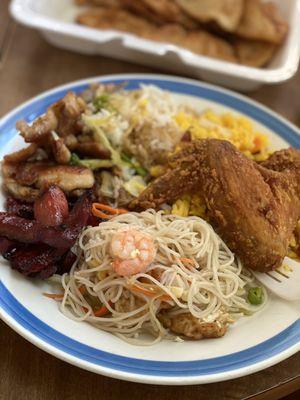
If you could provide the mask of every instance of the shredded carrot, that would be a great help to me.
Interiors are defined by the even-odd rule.
[[[193,260],[189,258],[179,258],[180,261],[184,264],[190,265],[194,266],[195,264],[194,260]]]
[[[92,208],[92,213],[93,215],[102,219],[109,219],[116,215],[124,214],[128,212],[128,210],[124,209],[116,209],[104,204],[100,203],[93,203]],[[107,211],[105,212],[102,211]]]
[[[99,308],[93,310],[94,316],[99,317],[106,315],[109,311],[106,306],[103,306]]]
[[[157,297],[159,300],[164,301],[168,301],[173,299],[168,295],[160,295],[159,297],[157,291],[154,290],[152,291],[148,289],[143,288],[137,285],[133,284],[134,285],[130,285],[129,289],[132,291],[143,294],[149,297]]]
[[[81,294],[84,295],[87,291],[86,286],[82,285],[78,288],[78,289]]]
[[[43,293],[44,296],[52,299],[63,299],[64,295],[65,294],[57,294],[47,293]]]
[[[109,311],[106,306],[100,306],[102,307],[97,307],[92,310],[94,316],[99,317],[106,315]],[[84,307],[82,307],[84,311],[85,312],[87,313],[88,312],[88,308]],[[110,306],[112,304],[110,300],[109,302]]]
[[[260,151],[262,149],[264,142],[263,143],[263,138],[260,136],[255,136],[254,141],[253,139],[254,147],[252,150],[252,153],[256,153]]]

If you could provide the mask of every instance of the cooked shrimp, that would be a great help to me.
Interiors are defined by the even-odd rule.
[[[132,228],[120,229],[113,235],[111,242],[110,251],[111,255],[114,259],[113,263],[113,267],[117,274],[124,276],[130,276],[145,271],[146,267],[153,262],[156,254],[156,248],[153,239],[148,235],[139,231],[139,230]]]

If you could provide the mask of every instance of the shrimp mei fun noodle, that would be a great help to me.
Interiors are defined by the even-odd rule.
[[[161,211],[150,210],[140,213],[130,213],[119,215],[95,227],[88,228],[83,231],[75,248],[78,258],[70,273],[62,276],[61,283],[65,293],[60,305],[62,313],[75,320],[88,322],[100,329],[112,333],[130,343],[144,345],[154,344],[164,338],[179,340],[176,330],[169,329],[163,322],[165,318],[179,318],[183,314],[207,324],[214,322],[226,326],[243,315],[255,312],[262,307],[267,298],[265,292],[262,306],[254,306],[247,302],[248,289],[255,285],[251,273],[244,268],[208,223],[198,217],[190,217],[184,218],[173,215],[166,215]],[[144,333],[151,334],[154,338],[149,341],[149,336]]]

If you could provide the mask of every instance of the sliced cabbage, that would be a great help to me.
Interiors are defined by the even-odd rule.
[[[101,174],[101,185],[100,190],[102,194],[106,197],[111,199],[115,199],[117,198],[119,193],[119,189],[121,188],[122,184],[121,180],[116,176],[104,170]]]
[[[132,196],[137,197],[138,197],[141,192],[145,189],[147,185],[142,177],[137,175],[137,176],[132,177],[129,181],[123,184],[123,186],[129,194],[130,193]]]
[[[102,168],[110,168],[114,165],[113,164],[111,160],[103,159],[80,159],[80,158],[76,153],[72,153],[70,161],[70,164],[76,166],[82,166],[88,168],[92,170],[96,170]]]
[[[105,124],[105,119],[110,117],[108,116],[106,117],[100,114],[88,115],[84,114],[82,117],[83,121],[87,127],[91,129],[94,135],[94,140],[99,143],[100,143],[111,152],[111,159],[112,163],[121,168],[127,165],[121,158],[120,153],[113,147],[108,138],[103,128]]]

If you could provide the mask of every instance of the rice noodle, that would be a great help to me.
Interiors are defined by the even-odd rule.
[[[234,320],[242,315],[255,312],[263,306],[268,296],[264,290],[264,303],[260,306],[253,306],[247,302],[247,288],[254,286],[254,279],[250,271],[242,267],[241,263],[229,249],[208,223],[198,217],[180,217],[173,215],[166,215],[161,211],[148,210],[141,213],[129,213],[117,216],[97,226],[85,229],[80,236],[75,250],[78,258],[70,272],[62,276],[61,281],[64,292],[64,297],[60,306],[62,312],[76,321],[86,321],[101,329],[112,333],[130,343],[144,345],[154,344],[163,338],[176,338],[160,322],[158,316],[163,306],[169,306],[168,314],[173,315],[188,313],[201,320],[210,322],[227,315],[229,320]],[[157,249],[155,261],[147,267],[146,271],[127,277],[117,275],[111,265],[112,259],[109,251],[112,235],[124,226],[140,230],[153,238]],[[150,297],[145,294],[130,290],[133,285],[144,286],[145,280],[157,289],[157,296]],[[93,303],[103,304],[110,311],[107,315],[96,317],[93,313]],[[185,296],[177,297],[172,287],[181,288]],[[155,337],[151,342],[142,338],[146,331]],[[85,285],[88,296],[82,294],[79,288]],[[170,299],[163,302],[160,298],[162,294],[168,295]],[[193,261],[190,265],[185,265],[183,260],[187,258]]]

